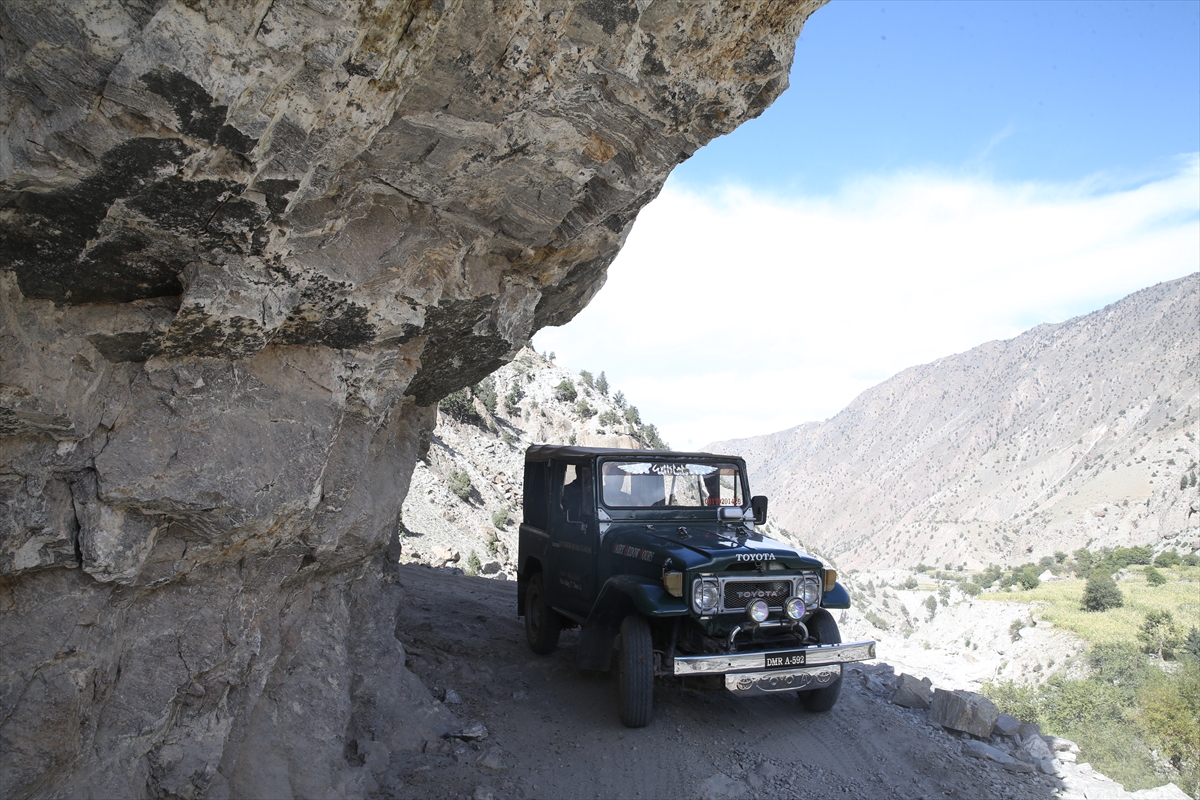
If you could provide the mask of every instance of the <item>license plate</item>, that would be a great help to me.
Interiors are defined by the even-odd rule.
[[[766,655],[765,667],[769,669],[780,668],[787,668],[800,666],[804,666],[806,662],[806,653],[801,652],[799,653],[793,653],[774,655],[770,654]]]

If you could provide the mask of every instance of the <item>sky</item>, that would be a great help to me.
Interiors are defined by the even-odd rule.
[[[569,324],[539,331],[532,344],[571,370],[602,371],[674,448],[695,448],[717,440],[768,433],[831,417],[863,391],[904,369],[1098,309],[1138,289],[1200,270],[1200,2],[834,2],[814,13],[800,36],[787,91],[761,116],[703,148],[673,172],[660,196],[643,210],[596,299]]]

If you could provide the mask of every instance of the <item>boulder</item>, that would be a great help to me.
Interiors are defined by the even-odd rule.
[[[1036,723],[1026,723],[1028,722],[1020,724],[1017,734],[1020,739],[1024,741],[1032,737],[1040,737],[1041,733],[1040,728]]]
[[[1021,726],[1020,720],[1006,713],[1000,713],[997,718],[993,731],[996,735],[1013,736],[1017,735]]]
[[[1137,800],[1192,800],[1194,799],[1174,783],[1170,783],[1154,788],[1138,790],[1131,793],[1131,797]]]
[[[898,687],[890,699],[893,704],[908,708],[929,709],[932,690],[932,683],[927,677],[918,679],[914,676],[902,673],[898,678]]]
[[[991,701],[977,693],[961,690],[949,691],[935,688],[931,706],[930,719],[945,728],[965,732],[980,738],[985,738],[991,735],[1000,712]]]

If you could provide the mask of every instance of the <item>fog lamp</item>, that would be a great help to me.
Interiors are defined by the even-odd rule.
[[[798,620],[802,618],[807,610],[804,601],[798,597],[791,597],[785,603],[784,610],[787,617],[794,620]]]
[[[757,598],[747,605],[746,610],[747,615],[753,622],[760,623],[767,619],[769,615],[769,609],[766,601]]]

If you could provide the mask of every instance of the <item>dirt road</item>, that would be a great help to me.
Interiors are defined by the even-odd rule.
[[[448,689],[447,706],[464,724],[483,723],[489,734],[481,741],[448,740],[416,755],[394,754],[379,796],[411,798],[760,798],[944,798],[1053,798],[1054,779],[1040,775],[1009,773],[988,762],[964,757],[958,737],[929,724],[924,713],[898,708],[866,688],[865,676],[878,667],[866,665],[848,670],[840,703],[825,715],[804,712],[793,695],[741,698],[723,691],[685,689],[669,678],[656,683],[654,720],[646,729],[625,729],[618,719],[614,676],[578,672],[572,665],[576,632],[564,632],[558,652],[538,657],[526,647],[522,622],[515,614],[516,583],[463,576],[419,566],[403,566],[400,574],[406,597],[397,630],[408,654],[408,665],[439,697]]]

